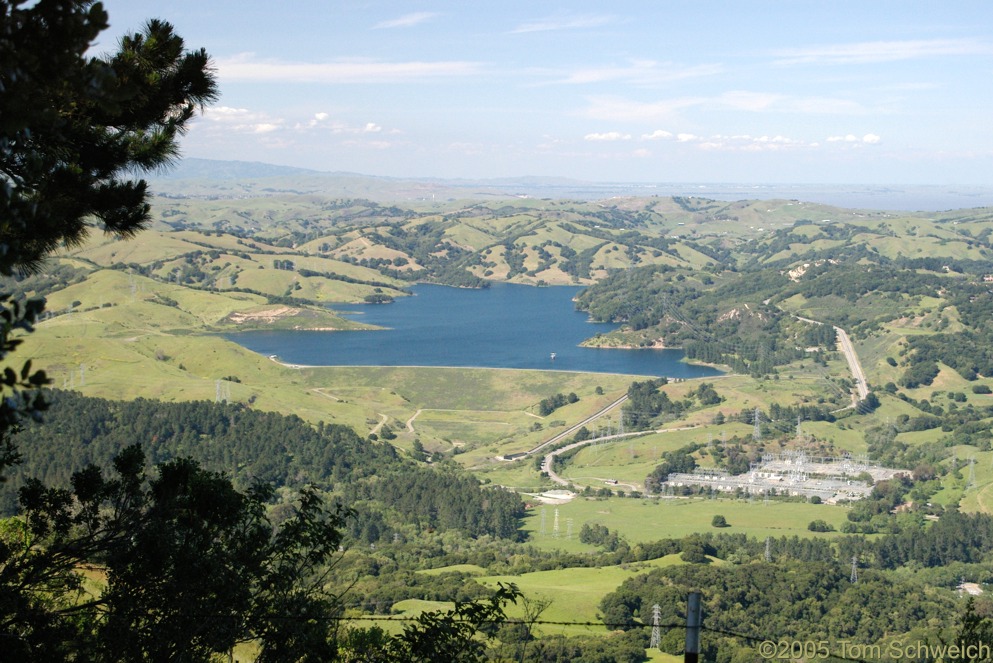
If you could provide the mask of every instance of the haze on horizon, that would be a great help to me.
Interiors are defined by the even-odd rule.
[[[776,0],[646,2],[533,2],[369,1],[344,7],[310,0],[280,2],[106,0],[112,28],[100,37],[100,50],[110,50],[121,34],[155,16],[172,22],[190,47],[205,47],[216,63],[222,97],[184,138],[185,156],[262,162],[327,171],[347,171],[398,177],[486,178],[531,175],[568,177],[592,181],[861,183],[982,185],[993,170],[993,129],[988,110],[993,104],[993,5],[980,0],[944,3],[909,1],[780,2]]]

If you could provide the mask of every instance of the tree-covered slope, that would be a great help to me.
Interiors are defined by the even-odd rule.
[[[150,400],[116,401],[83,397],[73,392],[53,391],[44,423],[28,423],[16,437],[23,460],[0,490],[3,511],[9,514],[15,509],[17,491],[26,477],[40,478],[49,485],[65,485],[73,473],[90,464],[108,468],[114,456],[131,444],[139,443],[153,466],[181,457],[191,457],[207,469],[228,475],[243,489],[257,479],[280,488],[296,489],[309,484],[337,495],[348,504],[361,504],[358,518],[374,519],[382,537],[409,527],[454,529],[472,537],[486,535],[514,539],[518,537],[518,520],[524,513],[519,496],[497,489],[484,488],[479,481],[455,468],[428,468],[401,457],[392,445],[361,439],[352,429],[337,425],[311,426],[297,417],[257,411],[243,405],[205,402],[168,403]],[[354,532],[369,532],[364,521],[351,524]]]

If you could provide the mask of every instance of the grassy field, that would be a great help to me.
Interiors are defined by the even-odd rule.
[[[513,576],[485,576],[478,578],[479,582],[494,587],[499,583],[514,583],[528,600],[550,601],[548,607],[540,616],[541,621],[560,622],[565,624],[541,625],[538,630],[544,634],[578,635],[595,633],[602,634],[608,630],[598,622],[598,606],[603,597],[614,590],[626,579],[654,568],[683,564],[677,555],[670,555],[659,559],[648,562],[593,568],[575,568],[536,572]],[[507,613],[509,617],[523,617],[523,606],[519,604],[508,608]]]
[[[595,548],[579,541],[579,533],[583,524],[601,524],[633,543],[652,541],[664,538],[680,538],[693,533],[704,531],[745,534],[757,538],[795,536],[807,538],[832,537],[834,533],[814,533],[806,528],[815,519],[824,520],[838,529],[847,520],[847,508],[838,506],[756,499],[731,499],[677,498],[653,500],[614,497],[594,499],[577,498],[567,503],[556,505],[535,505],[525,522],[524,529],[530,534],[532,542],[539,548],[566,550],[572,552],[592,552]],[[718,530],[711,527],[712,517],[719,514],[724,516],[731,527]],[[555,532],[556,513],[559,528]]]

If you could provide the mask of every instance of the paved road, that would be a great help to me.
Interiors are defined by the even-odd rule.
[[[555,483],[566,486],[570,484],[570,482],[560,477],[553,469],[553,461],[554,457],[580,447],[599,442],[647,434],[643,431],[641,432],[618,434],[596,438],[591,438],[586,440],[575,442],[550,452],[544,457],[541,467],[541,471],[547,473],[548,477]]]
[[[692,430],[695,426],[685,426],[676,428],[660,429],[618,434],[589,439],[573,443],[552,451],[545,456],[542,463],[541,471],[546,472],[551,481],[567,487],[571,482],[563,478],[553,471],[553,461],[554,457],[580,447],[599,442],[610,441],[636,436],[641,436],[653,433],[662,433],[687,430]],[[627,486],[641,491],[644,488],[631,484],[617,484]]]
[[[869,392],[868,384],[858,356],[850,339],[846,331],[840,327],[834,326],[839,345],[846,358],[858,395],[852,394],[853,406],[857,405],[858,401],[864,400],[868,396]],[[799,320],[814,324],[821,325],[825,323],[819,321],[799,316],[794,316]]]
[[[859,359],[852,343],[846,331],[839,327],[834,327],[839,343],[848,363],[858,394],[858,400],[863,400],[868,396],[869,392],[868,384]]]

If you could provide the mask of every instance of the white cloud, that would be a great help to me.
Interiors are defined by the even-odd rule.
[[[251,111],[244,108],[236,108],[224,106],[207,107],[204,113],[204,117],[210,125],[222,127],[227,131],[258,134],[271,133],[284,127],[284,120],[273,117],[265,113]]]
[[[662,100],[655,102],[640,102],[614,97],[591,97],[590,106],[580,114],[593,119],[621,122],[653,122],[661,120],[672,120],[678,110],[699,105],[705,100],[698,98],[681,98]]]
[[[511,33],[517,34],[565,30],[584,29],[598,27],[612,23],[617,20],[612,16],[586,14],[588,15],[565,16],[544,18],[524,23],[511,30]]]
[[[309,118],[296,121],[288,121],[282,118],[277,118],[263,112],[252,111],[248,109],[221,106],[208,108],[204,114],[209,126],[219,127],[228,132],[259,134],[271,134],[280,130],[288,135],[326,132],[335,135],[394,134],[401,133],[395,129],[388,131],[374,121],[356,125],[332,118],[328,112],[318,112]]]
[[[296,124],[295,129],[313,129],[326,130],[333,134],[375,134],[384,132],[384,128],[380,125],[374,122],[367,122],[361,125],[352,125],[340,120],[335,120],[331,119],[329,114],[323,112],[315,114],[314,118],[305,124]],[[395,129],[385,133],[393,134],[401,133]]]
[[[651,156],[651,152],[647,149],[643,148],[640,148],[633,151],[632,155],[639,158],[646,158]]]
[[[553,84],[589,84],[616,81],[624,81],[635,85],[648,86],[719,74],[724,71],[724,66],[717,64],[708,64],[689,66],[683,66],[668,62],[659,62],[647,60],[633,60],[628,65],[582,68],[563,74],[554,74],[560,77],[552,81]]]
[[[642,140],[667,140],[673,138],[674,134],[668,131],[659,129],[649,134],[643,134],[641,137]]]
[[[711,101],[714,105],[752,112],[789,112],[811,114],[863,114],[866,110],[859,104],[850,100],[827,97],[792,97],[785,94],[744,91],[730,91],[722,94]]]
[[[849,100],[825,97],[791,97],[783,94],[743,91],[729,91],[713,97],[686,97],[663,99],[651,103],[616,97],[601,96],[588,98],[589,106],[580,113],[589,118],[612,122],[655,122],[664,121],[672,123],[678,120],[677,113],[690,108],[701,108],[705,110],[718,110],[727,109],[754,112],[842,115],[866,115],[866,109],[858,103]]]
[[[481,63],[468,61],[449,61],[427,62],[420,61],[388,62],[365,59],[346,59],[322,63],[299,63],[270,60],[256,60],[252,54],[244,54],[233,58],[218,60],[217,65],[220,81],[233,80],[258,82],[363,83],[404,82],[414,79],[476,76],[482,69]]]
[[[804,141],[787,137],[782,135],[769,135],[753,136],[745,134],[728,136],[722,135],[712,136],[700,144],[701,149],[719,151],[742,152],[773,152],[796,149],[811,148],[817,144],[809,144]]]
[[[816,97],[801,98],[791,99],[783,105],[783,110],[809,114],[827,114],[862,115],[868,111],[859,103],[844,99]]]
[[[830,136],[825,139],[826,142],[831,143],[843,143],[855,145],[862,144],[869,145],[878,144],[881,140],[881,136],[871,133],[866,134],[860,138],[854,134],[849,133],[845,135],[840,135]]]
[[[412,27],[430,20],[439,15],[433,12],[417,12],[404,15],[395,19],[380,22],[374,25],[372,29],[387,29]]]
[[[768,110],[778,102],[782,101],[785,97],[779,94],[744,91],[730,91],[722,94],[717,100],[721,105],[728,106],[735,109],[755,112]]]
[[[818,147],[816,143],[807,143],[803,140],[795,139],[779,134],[754,136],[746,134],[728,135],[718,134],[704,136],[688,133],[681,133],[676,135],[676,141],[707,151],[746,152],[767,152]]]
[[[809,47],[774,51],[773,55],[778,57],[777,63],[784,65],[809,64],[857,64],[877,62],[887,62],[932,57],[948,56],[987,55],[993,53],[993,45],[974,39],[933,39],[927,40],[879,41]]]
[[[632,135],[628,134],[623,134],[619,132],[607,132],[605,133],[592,133],[584,136],[584,140],[591,141],[607,141],[630,140]]]

